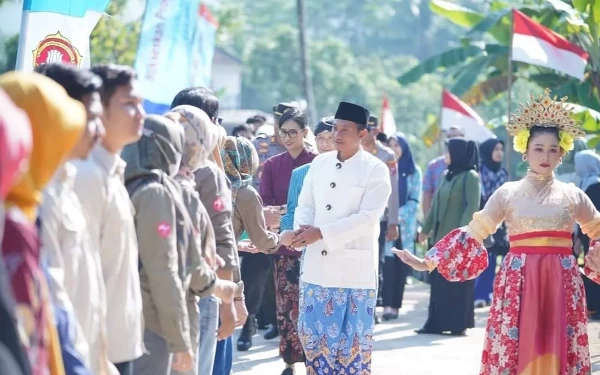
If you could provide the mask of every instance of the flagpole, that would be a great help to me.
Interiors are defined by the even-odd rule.
[[[514,30],[514,8],[511,14],[511,21],[510,26],[511,34],[509,42],[508,61],[508,71],[507,84],[508,88],[507,109],[507,121],[510,121],[511,108],[512,102],[512,88],[513,78],[512,49]],[[506,158],[507,168],[509,179],[511,178],[512,170],[511,156],[512,152],[512,141],[511,137],[507,132],[506,138],[507,142],[506,143],[507,152],[505,152]]]

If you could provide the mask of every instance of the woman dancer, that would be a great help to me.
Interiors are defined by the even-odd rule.
[[[504,184],[492,195],[483,210],[475,214],[469,225],[452,231],[434,246],[422,260],[405,250],[397,251],[402,260],[418,270],[436,270],[450,281],[464,281],[478,276],[488,265],[487,251],[482,247],[482,239],[494,232],[501,221],[506,220],[510,236],[510,250],[495,281],[492,305],[487,324],[487,331],[480,374],[551,375],[586,375],[591,373],[584,288],[577,263],[571,252],[571,232],[575,222],[580,223],[583,233],[596,240],[600,234],[600,215],[584,192],[573,185],[556,180],[553,173],[567,151],[573,150],[574,139],[585,135],[571,116],[571,110],[565,106],[566,97],[557,102],[550,98],[550,90],[546,89],[545,95],[524,106],[520,114],[512,116],[507,128],[510,135],[514,137],[514,148],[523,154],[523,159],[528,161],[530,169],[523,180]],[[594,281],[600,282],[600,249],[594,240],[586,259],[585,273]]]

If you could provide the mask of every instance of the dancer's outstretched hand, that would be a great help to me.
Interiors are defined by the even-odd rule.
[[[425,261],[425,260],[414,255],[406,249],[400,250],[392,247],[392,251],[406,264],[418,271],[424,271],[429,270],[429,267]]]

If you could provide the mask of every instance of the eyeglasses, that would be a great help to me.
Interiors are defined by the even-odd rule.
[[[291,140],[292,139],[296,138],[299,133],[299,131],[297,130],[288,130],[290,131],[283,130],[279,130],[278,132],[279,136],[283,139],[289,136]]]

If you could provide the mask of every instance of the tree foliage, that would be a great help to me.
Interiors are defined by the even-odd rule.
[[[125,24],[115,16],[121,13],[128,0],[112,0],[107,7],[106,13],[100,20],[92,33],[90,40],[90,51],[92,64],[105,63],[114,63],[128,65],[134,65],[141,26],[141,21]]]
[[[418,84],[401,84],[395,78],[430,57],[452,48],[459,50],[465,47],[456,43],[464,34],[464,30],[447,19],[436,16],[429,6],[429,0],[348,0],[329,2],[318,0],[306,0],[309,61],[318,116],[331,115],[340,100],[352,101],[366,106],[376,115],[380,114],[383,95],[387,95],[399,130],[408,134],[420,164],[424,164],[439,151],[437,147],[427,150],[419,138],[425,131],[431,117],[439,112],[442,87],[460,84],[466,87],[476,81],[477,71],[457,70],[452,78],[428,75],[418,79]],[[220,24],[217,36],[217,46],[239,57],[244,64],[242,107],[270,111],[273,104],[281,101],[302,100],[301,74],[295,2],[287,0],[221,0],[213,11]],[[133,65],[135,58],[141,22],[125,24],[116,16],[123,10],[127,0],[113,0],[91,37],[92,63],[110,62]],[[487,3],[476,0],[461,0],[461,4],[480,14],[497,11]],[[482,58],[480,49],[467,46],[466,50],[483,65],[497,63],[490,54],[498,52],[491,47]],[[489,118],[496,114],[494,106],[490,106],[492,113],[485,107],[480,108],[482,115]],[[460,61],[461,55],[451,57]]]

